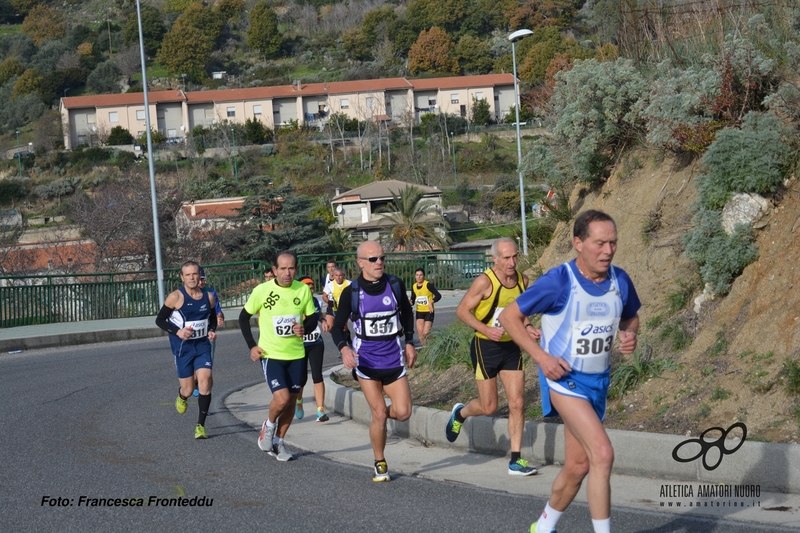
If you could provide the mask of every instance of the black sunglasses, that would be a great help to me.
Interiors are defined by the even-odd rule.
[[[384,262],[386,257],[387,256],[383,255],[382,256],[362,257],[360,257],[360,259],[369,261],[371,263],[375,263],[379,260],[383,262],[383,260]]]

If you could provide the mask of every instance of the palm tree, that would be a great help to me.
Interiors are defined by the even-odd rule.
[[[329,241],[330,251],[336,253],[351,252],[356,249],[356,244],[353,239],[351,231],[338,227],[336,228],[331,228],[327,233]]]
[[[386,251],[414,251],[440,249],[446,251],[449,247],[449,238],[439,233],[439,228],[447,223],[442,222],[436,205],[432,203],[421,203],[424,193],[418,188],[410,185],[398,193],[392,192],[392,202],[377,212],[386,214],[385,218],[393,224],[390,234],[382,239]]]

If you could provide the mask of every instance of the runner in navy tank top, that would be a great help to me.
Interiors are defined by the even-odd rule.
[[[179,414],[185,413],[188,404],[187,398],[192,395],[196,376],[199,394],[198,399],[199,414],[195,430],[195,439],[206,439],[205,421],[211,403],[212,369],[211,343],[216,339],[217,315],[215,311],[216,299],[200,286],[200,267],[195,261],[186,261],[181,268],[181,279],[185,286],[169,294],[156,319],[156,324],[162,329],[168,332],[180,386],[175,406]]]

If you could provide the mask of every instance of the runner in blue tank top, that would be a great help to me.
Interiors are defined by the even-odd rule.
[[[199,416],[195,430],[195,439],[206,439],[205,420],[211,403],[212,369],[211,343],[216,339],[217,315],[215,311],[216,299],[200,286],[200,267],[195,261],[186,261],[181,268],[181,278],[185,286],[169,294],[156,319],[156,324],[162,329],[168,332],[180,386],[175,406],[178,413],[183,414],[187,408],[187,398],[192,395],[195,379],[197,379]]]
[[[560,416],[564,423],[565,463],[553,483],[551,497],[538,521],[531,525],[530,533],[550,533],[556,530],[556,524],[581,487],[584,478],[588,475],[587,494],[594,533],[610,533],[610,476],[614,458],[614,450],[602,424],[609,381],[611,350],[618,335],[621,354],[631,354],[636,350],[640,302],[632,282],[624,270],[610,265],[618,247],[616,225],[610,216],[600,211],[590,210],[579,215],[574,222],[573,245],[578,254],[575,260],[552,269],[540,278],[500,314],[499,321],[509,335],[538,363],[544,416]],[[542,346],[537,345],[525,331],[525,321],[533,314],[542,314]]]
[[[386,425],[388,417],[403,422],[411,416],[412,408],[410,388],[406,374],[406,367],[413,368],[417,355],[413,343],[414,321],[413,313],[403,282],[384,274],[385,256],[382,246],[374,241],[365,241],[357,248],[357,262],[362,272],[358,279],[343,289],[331,333],[334,342],[341,352],[344,366],[353,370],[372,412],[370,438],[375,459],[373,481],[378,482],[391,481],[384,453],[386,442]],[[344,331],[348,318],[352,318],[355,338],[351,347],[345,338]],[[353,285],[357,285],[357,308],[353,308]],[[384,391],[391,401],[391,405],[387,408],[384,398]],[[392,284],[399,284],[399,291],[394,291]]]

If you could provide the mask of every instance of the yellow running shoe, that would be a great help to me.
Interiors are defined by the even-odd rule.
[[[180,397],[180,395],[179,395],[176,400],[175,406],[177,411],[179,414],[183,414],[186,412],[188,404],[187,400]]]
[[[205,439],[207,438],[207,434],[205,429],[203,425],[197,424],[195,430],[195,439]]]
[[[385,460],[375,461],[374,470],[373,482],[387,482],[391,480],[391,478],[388,472],[388,466]]]

